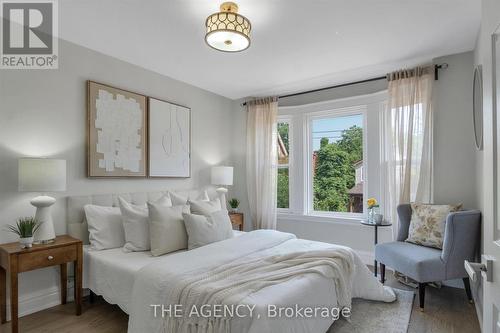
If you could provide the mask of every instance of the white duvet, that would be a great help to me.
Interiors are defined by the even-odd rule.
[[[179,331],[178,321],[185,322],[188,313],[192,314],[188,320],[202,325],[189,325],[182,327],[184,332],[206,332],[210,333],[227,332],[245,333],[250,332],[325,332],[334,320],[332,316],[315,315],[307,317],[293,311],[304,307],[333,309],[339,307],[349,306],[351,297],[390,302],[396,300],[393,290],[383,286],[371,273],[356,254],[350,248],[324,243],[297,239],[294,235],[270,230],[257,230],[241,236],[163,258],[143,268],[136,274],[129,311],[129,333],[167,333]],[[221,325],[219,321],[211,321],[215,310],[214,304],[220,303],[231,305],[247,305],[248,309],[243,316],[234,316]],[[252,291],[233,283],[232,280],[245,280]],[[276,310],[288,307],[290,311],[278,316]],[[210,304],[202,314],[200,304]],[[286,270],[281,264],[287,260]],[[174,313],[183,318],[174,318]],[[189,293],[189,297],[179,297]],[[276,258],[282,261],[276,264]]]

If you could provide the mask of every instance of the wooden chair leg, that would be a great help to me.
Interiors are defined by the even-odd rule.
[[[420,311],[424,311],[425,293],[426,283],[419,283],[418,290],[419,288],[419,297]]]
[[[468,277],[464,277],[466,278],[463,278],[463,282],[467,296],[469,303],[473,304],[473,299],[471,291],[470,282],[469,278]]]
[[[385,282],[385,268],[386,270],[385,264],[380,263],[380,267],[381,275],[380,281],[383,285]]]

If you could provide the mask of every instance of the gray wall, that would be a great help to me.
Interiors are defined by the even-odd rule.
[[[209,181],[209,166],[232,162],[233,114],[233,101],[119,60],[64,41],[60,41],[60,66],[58,70],[0,70],[0,228],[4,230],[5,224],[14,222],[17,217],[34,214],[34,209],[28,202],[36,193],[17,193],[17,158],[25,156],[42,156],[66,159],[68,177],[67,192],[58,194],[59,199],[53,208],[56,233],[61,234],[66,232],[64,195],[140,191],[150,191],[175,188],[185,189],[208,185]],[[89,79],[166,100],[190,107],[192,111],[192,177],[188,179],[157,180],[133,179],[91,180],[86,178],[86,150],[85,146],[86,128],[86,81]],[[40,272],[21,273],[20,286],[21,312],[28,311],[39,303],[57,301],[57,271],[51,268]],[[12,234],[1,231],[0,242],[15,241],[16,237]],[[52,295],[47,299],[41,300],[47,294]]]
[[[433,95],[433,105],[435,114],[434,121],[434,203],[463,203],[465,208],[478,208],[477,193],[475,189],[477,183],[476,176],[475,148],[472,115],[473,52],[468,52],[434,59],[435,64],[449,63],[449,69],[440,70],[439,80],[434,82]]]
[[[369,94],[388,89],[387,88],[387,80],[378,80],[375,81],[363,83],[331,89],[321,91],[312,93],[298,95],[280,99],[279,102],[279,106],[294,106],[338,99]]]

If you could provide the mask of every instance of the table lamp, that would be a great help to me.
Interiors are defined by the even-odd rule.
[[[227,166],[215,166],[211,168],[211,182],[213,185],[224,186],[233,185],[233,167]],[[220,187],[215,190],[220,193],[227,193],[228,189],[224,187]]]
[[[21,158],[18,162],[18,190],[25,192],[37,192],[41,193],[61,191],[66,191],[66,161],[58,159],[30,158]],[[51,206],[56,202],[55,198],[43,194],[32,199],[30,203],[36,207],[35,219],[41,224],[35,235],[35,242],[43,244],[52,243],[55,239],[55,234],[53,222],[51,214]]]

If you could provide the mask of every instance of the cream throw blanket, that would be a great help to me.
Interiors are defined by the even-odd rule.
[[[229,239],[191,250],[163,256],[160,260],[145,267],[136,273],[129,309],[128,333],[164,333],[169,332],[182,333],[218,333],[223,332],[254,333],[271,332],[276,333],[325,332],[334,320],[330,318],[274,318],[267,316],[266,308],[270,305],[303,305],[326,306],[330,308],[349,306],[352,298],[361,297],[366,299],[390,302],[395,301],[395,293],[388,287],[384,287],[373,275],[353,250],[342,246],[298,239],[294,235],[270,230],[257,230]],[[254,316],[242,318],[235,316],[231,320],[188,316],[191,306],[214,305],[256,305]],[[182,305],[184,317],[155,315],[151,305],[166,305]],[[260,318],[255,314],[263,314]]]
[[[351,307],[351,285],[353,269],[353,258],[351,252],[345,249],[336,248],[321,250],[300,252],[252,258],[253,259],[243,258],[218,267],[210,271],[199,274],[193,272],[185,273],[173,284],[167,297],[171,301],[182,305],[184,309],[200,308],[203,304],[237,304],[248,295],[266,287],[284,282],[303,274],[319,274],[332,280],[336,286],[339,307]],[[164,333],[196,333],[230,332],[230,323],[229,318],[199,317],[190,317],[186,316],[183,318],[165,317]]]

